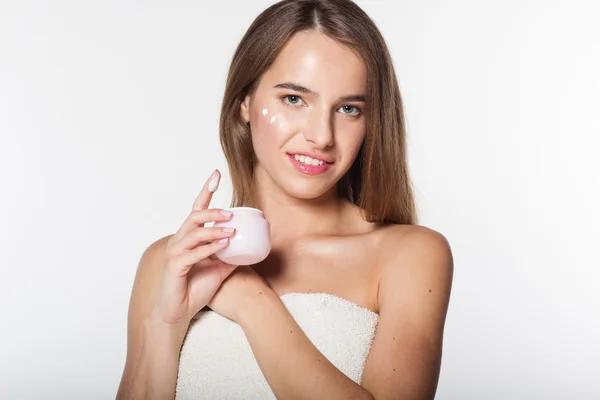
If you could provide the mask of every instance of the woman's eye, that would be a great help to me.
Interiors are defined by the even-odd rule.
[[[341,112],[346,115],[351,116],[357,116],[359,113],[360,115],[360,110],[358,107],[350,105],[345,105],[341,107],[340,108]]]
[[[301,104],[302,100],[299,96],[295,95],[287,95],[283,97],[284,103],[286,103],[288,105],[295,106],[299,106],[297,105]]]

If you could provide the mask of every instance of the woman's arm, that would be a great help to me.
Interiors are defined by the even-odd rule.
[[[385,264],[382,270],[378,299],[380,316],[377,332],[366,363],[361,387],[330,363],[305,335],[276,294],[269,291],[249,300],[237,319],[245,333],[262,372],[276,396],[283,399],[431,399],[435,394],[440,364],[443,329],[450,291],[453,266],[452,257],[448,243],[439,233],[420,227],[414,227],[407,236],[403,230],[391,230],[382,247],[380,254]]]
[[[432,230],[422,227],[415,227],[405,235],[390,235],[384,258],[385,262],[380,281],[378,297],[380,320],[375,338],[366,362],[362,383],[378,399],[433,399],[436,393],[441,363],[444,325],[449,301],[453,274],[453,259],[450,247],[444,236]]]
[[[185,329],[174,327],[149,316],[144,323],[144,335],[139,357],[132,373],[129,385],[118,399],[171,399],[175,397],[180,349],[185,335]]]
[[[151,244],[144,253],[139,264],[131,296],[128,320],[128,353],[125,367],[117,395],[117,400],[134,399],[157,399],[174,398],[178,368],[179,352],[186,332],[185,328],[162,324],[152,316],[151,310],[153,308],[164,260],[164,253],[168,237]]]
[[[373,399],[370,393],[364,389],[331,364],[306,336],[277,295],[272,290],[255,297],[244,309],[237,321],[241,326],[248,340],[260,368],[276,397],[280,399],[326,399],[330,400],[341,399]]]
[[[208,208],[213,194],[217,189],[221,173],[216,169],[207,180],[192,206],[192,210],[177,232],[154,243],[144,252],[137,271],[130,301],[128,328],[127,360],[116,399],[142,398],[147,399],[162,399],[175,397],[179,355],[183,341],[191,320],[210,300],[225,280],[237,267],[210,257],[227,246],[235,230],[216,227],[205,227],[206,222],[228,222],[233,215],[230,211]]]

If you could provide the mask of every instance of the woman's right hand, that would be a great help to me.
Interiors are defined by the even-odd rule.
[[[212,195],[217,188],[220,178],[219,170],[215,170],[204,186],[201,192],[193,205],[192,211],[177,232],[169,238],[165,253],[165,261],[159,286],[155,305],[150,317],[156,321],[183,328],[187,328],[193,316],[207,304],[223,282],[237,266],[225,263],[211,256],[228,245],[229,239],[234,233],[228,229],[217,227],[205,227],[204,223],[226,221],[231,218],[231,213],[220,209],[208,209]]]

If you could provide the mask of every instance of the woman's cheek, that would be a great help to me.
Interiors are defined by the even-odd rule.
[[[366,126],[363,124],[355,125],[353,126],[347,126],[345,132],[347,133],[344,135],[339,135],[339,140],[343,140],[343,142],[338,141],[338,147],[343,148],[345,153],[349,155],[352,160],[351,164],[358,153],[364,141],[366,134]]]
[[[262,107],[256,113],[254,118],[255,122],[252,126],[252,133],[258,138],[270,139],[270,140],[287,137],[286,136],[291,127],[288,117],[284,113],[278,112],[273,112],[273,109],[268,107]]]
[[[264,107],[258,109],[253,116],[254,117],[251,122],[251,131],[254,150],[259,160],[266,161],[266,158],[271,156],[271,154],[283,145],[281,131],[286,125],[281,117],[272,114],[268,107]]]

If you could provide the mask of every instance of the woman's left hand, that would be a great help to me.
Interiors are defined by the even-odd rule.
[[[238,323],[240,316],[251,303],[260,296],[271,294],[272,290],[264,279],[250,266],[239,266],[221,285],[208,304],[208,307],[219,314]]]

